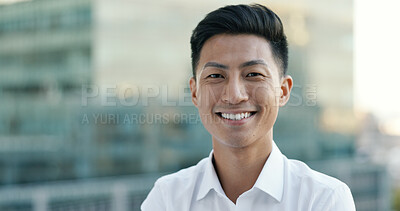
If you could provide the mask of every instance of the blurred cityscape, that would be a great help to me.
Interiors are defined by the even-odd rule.
[[[233,2],[212,1],[188,2],[181,0],[162,1],[126,0],[111,1],[105,0],[31,0],[0,5],[0,210],[18,211],[73,210],[111,210],[116,211],[137,210],[158,177],[195,164],[209,153],[212,147],[210,137],[198,118],[196,108],[192,106],[187,83],[191,74],[189,36],[196,25],[209,11]],[[358,211],[400,209],[395,207],[394,192],[400,183],[400,159],[395,157],[400,153],[399,136],[384,133],[379,118],[371,114],[357,115],[353,103],[353,1],[337,0],[334,5],[326,0],[314,2],[310,0],[286,1],[260,1],[276,12],[283,20],[290,45],[289,73],[294,79],[294,88],[289,104],[281,109],[274,131],[274,140],[287,157],[302,160],[315,169],[344,181],[352,191]]]

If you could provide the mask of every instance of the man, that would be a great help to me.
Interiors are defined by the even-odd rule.
[[[141,207],[145,211],[155,211],[168,210],[173,211],[244,210],[248,211],[259,210],[311,210],[320,211],[335,210],[340,211],[355,210],[352,196],[348,186],[336,179],[312,170],[305,164],[299,161],[287,159],[279,150],[273,140],[273,126],[276,120],[279,108],[288,102],[293,83],[292,78],[286,74],[288,59],[287,41],[280,18],[269,9],[261,5],[238,5],[224,7],[210,13],[202,20],[194,30],[191,39],[193,76],[190,80],[190,85],[193,103],[197,107],[203,124],[212,136],[213,150],[208,158],[201,160],[197,165],[163,177],[158,180]]]

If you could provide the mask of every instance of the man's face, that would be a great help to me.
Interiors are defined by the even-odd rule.
[[[284,105],[288,101],[292,84],[290,76],[281,77],[279,67],[275,61],[269,44],[265,39],[254,35],[233,35],[221,34],[212,37],[206,41],[201,51],[199,62],[196,71],[196,81],[193,77],[190,81],[193,103],[198,108],[203,124],[213,137],[213,141],[232,147],[246,147],[258,140],[272,139],[272,129],[277,117],[279,107]]]

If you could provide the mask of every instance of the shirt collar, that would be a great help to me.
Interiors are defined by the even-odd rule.
[[[272,141],[272,150],[254,186],[255,187],[275,198],[279,203],[282,199],[283,192],[284,186],[284,167],[283,156],[279,149],[276,145],[274,141]]]
[[[200,184],[199,191],[197,196],[197,200],[199,200],[205,197],[211,189],[213,189],[218,193],[224,196],[224,192],[220,183],[216,172],[213,163],[213,151],[212,149],[205,165],[205,168],[201,183]]]
[[[274,141],[272,141],[272,150],[254,186],[264,192],[271,196],[279,202],[281,201],[283,193],[284,183],[284,169],[283,156],[279,149],[276,145]],[[199,191],[196,199],[199,200],[203,198],[208,194],[210,190],[214,189],[218,194],[224,195],[224,192],[222,188],[212,162],[213,158],[213,149],[210,153],[206,163],[204,173],[200,183]]]

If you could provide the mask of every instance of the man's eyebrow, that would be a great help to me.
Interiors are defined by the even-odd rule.
[[[267,68],[269,67],[267,63],[264,62],[266,61],[259,59],[261,60],[252,60],[241,64],[240,67],[241,68],[247,67],[255,65],[263,65],[267,67]]]
[[[208,67],[213,67],[223,69],[229,69],[229,67],[225,65],[215,62],[208,62],[204,65],[203,69],[207,68]]]

